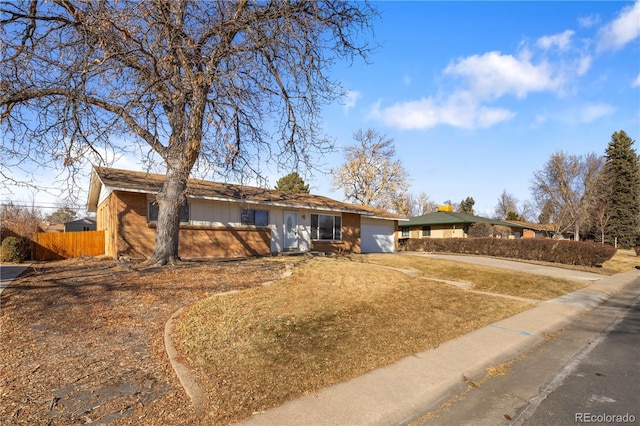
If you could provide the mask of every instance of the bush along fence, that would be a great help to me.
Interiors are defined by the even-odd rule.
[[[511,239],[489,238],[425,238],[423,239],[406,239],[400,241],[399,250],[483,255],[507,258],[553,262],[571,265],[590,266],[600,266],[606,261],[612,258],[616,251],[614,247],[597,243],[566,240],[538,239]]]
[[[35,233],[32,237],[32,260],[54,260],[85,256],[99,256],[104,255],[104,231],[84,231],[82,232],[46,233]]]

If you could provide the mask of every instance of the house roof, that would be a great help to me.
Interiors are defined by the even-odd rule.
[[[96,223],[96,219],[94,218],[87,217],[83,218],[77,219],[70,221],[64,222],[64,225],[66,225],[78,223],[90,225],[95,225]]]
[[[429,213],[425,215],[410,218],[410,220],[401,225],[406,226],[444,225],[452,225],[457,224],[464,225],[468,225],[480,222],[488,223],[492,225],[500,225],[514,228],[525,228],[525,227],[517,224],[471,215],[456,212],[436,211],[438,212]]]
[[[506,222],[514,224],[521,226],[526,229],[529,229],[537,231],[541,231],[554,232],[555,228],[553,224],[538,224],[529,222],[521,221],[506,221]]]
[[[275,206],[291,208],[302,208],[360,214],[367,217],[394,220],[407,220],[402,217],[382,210],[367,206],[357,205],[337,201],[327,197],[303,193],[294,193],[242,185],[216,182],[196,179],[189,179],[187,183],[187,197],[240,203]],[[91,178],[87,210],[91,212],[96,211],[102,187],[110,191],[116,191],[135,192],[149,194],[157,194],[161,189],[165,179],[164,175],[94,166]]]

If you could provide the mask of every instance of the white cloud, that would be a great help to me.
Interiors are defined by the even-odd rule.
[[[601,28],[598,35],[597,47],[599,51],[608,50],[617,50],[640,36],[640,0],[638,0],[631,6],[626,7],[622,9],[618,17],[613,21]]]
[[[640,87],[640,73],[639,73],[635,80],[632,82],[631,87]]]
[[[577,65],[575,68],[577,75],[581,76],[585,74],[590,69],[592,61],[592,57],[589,55],[585,55],[587,56],[582,56],[578,61]]]
[[[516,113],[508,110],[499,108],[494,108],[482,107],[477,111],[476,118],[477,127],[484,128],[488,128],[501,122],[510,120],[515,117]]]
[[[480,128],[487,128],[504,121],[510,120],[515,116],[514,112],[505,109],[480,106],[474,100],[469,93],[457,93],[445,100],[436,100],[430,97],[415,101],[399,102],[385,108],[381,108],[382,101],[375,102],[368,117],[380,120],[388,126],[405,130],[421,130],[431,128],[440,125],[471,129]]]
[[[593,57],[584,46],[574,46],[574,30],[567,30],[561,33],[541,37],[532,44],[521,42],[516,53],[509,54],[493,51],[454,59],[443,71],[443,76],[448,77],[454,89],[447,94],[443,88],[438,95],[426,96],[385,105],[380,100],[371,108],[369,118],[379,120],[388,126],[400,129],[427,129],[442,125],[470,129],[487,128],[512,119],[517,115],[514,110],[496,105],[499,99],[509,95],[521,100],[533,93],[547,92],[560,97],[573,93],[575,82],[592,68]],[[580,109],[574,109],[558,117],[552,117],[546,113],[532,118],[537,126],[555,118],[572,123],[586,123],[610,114],[615,110],[612,106],[604,104],[593,104]]]
[[[547,50],[555,47],[562,51],[567,49],[571,43],[571,39],[575,32],[571,30],[567,30],[562,33],[548,36],[543,36],[537,40],[536,45],[537,46],[542,49]]]
[[[607,104],[601,103],[592,104],[586,105],[579,109],[577,116],[575,120],[579,123],[589,123],[594,121],[600,118],[613,114],[616,110],[614,106]]]
[[[345,99],[345,103],[344,101],[343,108],[344,112],[348,112],[351,109],[355,107],[359,98],[361,98],[361,94],[359,91],[353,90],[349,90],[346,94]]]
[[[461,59],[450,65],[443,71],[447,74],[455,74],[466,78],[472,91],[480,97],[489,99],[501,97],[506,94],[513,94],[520,98],[525,97],[529,92],[546,91],[558,91],[563,85],[562,79],[554,74],[553,67],[545,61],[535,64],[531,63],[529,54],[526,50],[517,58],[511,55],[504,55],[499,52],[494,51],[479,55],[475,55]]]
[[[579,25],[584,28],[591,28],[599,24],[600,22],[600,17],[597,15],[588,15],[590,16],[579,17],[578,20]]]
[[[535,117],[535,123],[536,125],[543,124],[547,122],[549,118],[546,112],[542,113],[538,113]]]

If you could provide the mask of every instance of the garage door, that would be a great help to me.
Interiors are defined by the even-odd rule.
[[[394,222],[395,221],[365,218],[361,218],[361,253],[389,253],[395,251]]]

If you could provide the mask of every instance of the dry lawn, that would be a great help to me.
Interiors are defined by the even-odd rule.
[[[463,282],[472,284],[472,290],[501,294],[539,300],[549,300],[584,287],[588,284],[583,282],[487,267],[446,260],[396,254],[392,255],[371,254],[354,257],[361,261],[400,268],[418,270],[423,277],[449,280]]]
[[[514,300],[471,293],[453,286],[437,283],[389,269],[343,258],[314,258],[297,264],[292,276],[268,286],[246,290],[239,293],[215,296],[195,304],[183,314],[179,324],[176,339],[189,364],[196,370],[207,390],[209,423],[228,423],[281,404],[285,401],[362,374],[373,369],[392,363],[408,355],[434,347],[441,343],[529,308],[530,304]]]
[[[634,268],[635,266],[640,265],[640,258],[636,255],[634,250],[628,250],[618,249],[616,253],[613,258],[606,262],[602,265],[603,269],[607,271],[611,271],[615,273],[627,271]]]

